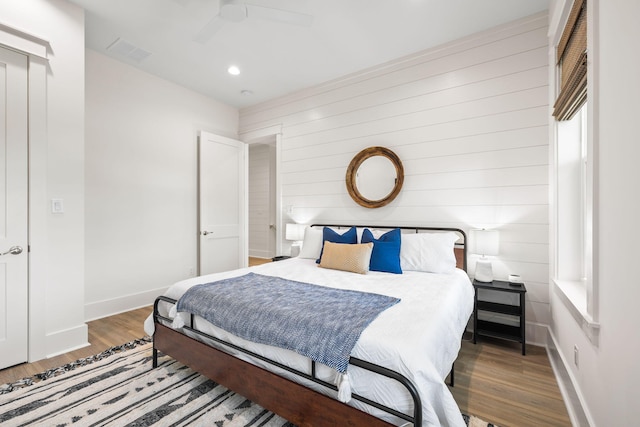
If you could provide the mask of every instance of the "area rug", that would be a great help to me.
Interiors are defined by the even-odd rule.
[[[0,387],[0,424],[8,426],[130,426],[253,427],[295,427],[294,425],[254,403],[202,376],[169,357],[160,356],[158,369],[151,369],[151,346],[149,338],[143,338],[108,350],[97,355]],[[468,427],[493,427],[477,418],[463,415]]]

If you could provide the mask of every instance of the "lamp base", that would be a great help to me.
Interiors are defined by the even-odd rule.
[[[299,242],[295,242],[291,245],[291,249],[290,256],[292,257],[296,257],[299,255],[301,248],[301,246]]]
[[[476,268],[474,278],[476,281],[483,282],[492,282],[493,280],[492,266],[491,261],[482,258],[477,260],[476,264]]]

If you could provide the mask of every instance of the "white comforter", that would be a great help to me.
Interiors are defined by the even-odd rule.
[[[423,406],[423,426],[465,426],[460,411],[444,381],[460,349],[461,337],[473,308],[473,288],[465,272],[460,269],[449,275],[408,271],[401,275],[373,272],[364,275],[320,268],[313,260],[293,258],[285,261],[189,279],[176,283],[164,295],[177,300],[190,286],[245,274],[249,271],[315,284],[382,294],[400,298],[401,302],[380,314],[361,335],[351,355],[394,370],[410,379],[419,391]],[[352,366],[348,370],[353,392],[411,415],[413,406],[411,397],[399,383]],[[249,342],[232,335],[198,318],[195,324],[196,328],[303,371],[309,372],[309,360],[291,351]],[[244,355],[238,356],[327,394],[337,394],[301,379],[294,379],[291,374]],[[352,399],[349,404],[396,424],[403,424],[401,420]],[[327,367],[318,366],[317,376],[335,383],[336,372]],[[145,322],[145,331],[152,336],[154,329],[153,320],[151,315]],[[166,316],[170,307],[160,307]]]

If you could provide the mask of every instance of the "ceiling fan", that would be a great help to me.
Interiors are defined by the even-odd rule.
[[[307,14],[282,8],[264,6],[250,3],[240,0],[220,0],[220,5],[218,14],[211,19],[195,36],[193,40],[200,43],[205,44],[227,23],[239,23],[250,17],[300,26],[311,26],[313,19],[312,15]]]

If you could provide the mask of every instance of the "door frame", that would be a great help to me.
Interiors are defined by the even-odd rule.
[[[268,172],[268,186],[266,206],[261,206],[267,211],[267,216],[263,217],[260,224],[266,226],[266,229],[259,228],[260,231],[266,231],[266,239],[265,246],[257,248],[252,245],[252,234],[255,234],[256,230],[252,232],[250,227],[248,231],[248,239],[249,257],[254,257],[270,259],[279,254],[276,251],[277,234],[276,219],[276,179],[275,156],[276,151],[275,136],[271,134],[269,137],[253,140],[247,144],[249,168],[248,173],[248,213],[249,223],[251,223],[252,213],[252,202],[254,202],[251,197],[252,172],[251,168],[256,166],[255,162],[252,163],[252,157],[261,157],[253,152],[256,147],[266,147],[267,157],[262,160],[257,166],[266,163]]]
[[[275,138],[275,150],[276,154],[275,165],[275,214],[276,236],[276,253],[277,255],[282,253],[283,228],[282,221],[281,196],[281,152],[282,124],[277,124],[271,126],[255,130],[240,132],[239,139],[248,145],[261,142],[266,138]],[[247,210],[248,208],[248,187],[244,195],[247,199]],[[247,256],[248,259],[248,233],[246,240]],[[247,212],[247,222],[248,220],[248,210]]]

